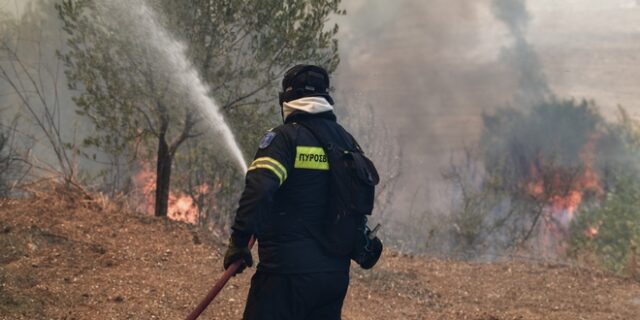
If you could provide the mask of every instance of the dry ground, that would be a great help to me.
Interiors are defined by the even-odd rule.
[[[62,195],[58,192],[45,192],[26,200],[0,200],[0,319],[184,319],[221,273],[221,252],[224,248],[222,239],[202,241],[203,237],[188,225],[121,211],[105,201],[99,201],[80,194]],[[547,319],[640,319],[640,283],[635,281],[592,270],[557,265],[516,262],[488,263],[484,264],[448,261],[402,255],[387,250],[380,264],[371,271],[352,270],[352,282],[344,308],[344,320],[383,319],[470,319],[474,320]],[[200,319],[240,319],[251,271],[246,272],[231,281]]]

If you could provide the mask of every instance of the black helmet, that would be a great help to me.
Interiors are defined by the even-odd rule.
[[[300,64],[290,68],[285,74],[282,83],[282,91],[279,96],[281,105],[284,103],[304,97],[312,97],[317,96],[326,98],[329,103],[333,105],[335,103],[329,93],[329,89],[330,85],[328,72],[324,68],[313,65],[304,65]]]

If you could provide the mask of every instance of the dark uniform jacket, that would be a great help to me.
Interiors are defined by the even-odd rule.
[[[307,117],[322,118],[332,123],[337,122],[333,112],[311,114],[297,111],[287,117],[285,124],[271,130],[263,137],[256,155],[247,172],[245,189],[241,198],[232,231],[232,238],[237,245],[246,245],[251,235],[255,234],[258,240],[259,260],[258,271],[273,273],[308,273],[342,271],[349,270],[350,257],[333,256],[326,252],[311,232],[318,233],[326,222],[329,179],[329,163],[320,143],[307,128],[297,123]]]

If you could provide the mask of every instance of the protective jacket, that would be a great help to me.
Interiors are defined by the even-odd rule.
[[[327,211],[329,179],[329,163],[321,144],[308,129],[298,123],[308,117],[321,118],[337,126],[335,114],[331,111],[314,114],[297,111],[287,117],[284,124],[267,132],[260,143],[259,149],[248,170],[245,189],[241,197],[232,232],[233,241],[240,245],[245,245],[252,234],[256,235],[258,242],[259,263],[257,269],[261,272],[286,274],[348,271],[350,260],[348,256],[333,256],[326,251],[312,233],[318,234],[327,222]]]

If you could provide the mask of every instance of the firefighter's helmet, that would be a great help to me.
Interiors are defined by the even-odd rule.
[[[330,84],[328,72],[322,67],[314,65],[308,65],[300,64],[289,69],[285,74],[282,83],[282,91],[279,96],[281,105],[286,102],[305,97],[312,97],[317,96],[326,98],[329,103],[333,105],[335,103],[329,93]]]

